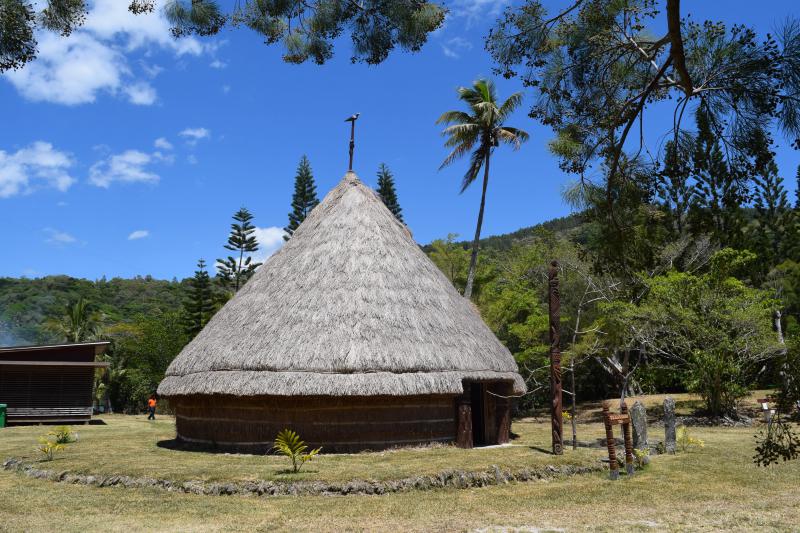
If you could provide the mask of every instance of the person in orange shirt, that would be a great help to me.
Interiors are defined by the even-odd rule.
[[[150,420],[155,420],[155,414],[157,402],[155,395],[151,395],[151,396],[148,400],[148,412],[149,414],[147,419]]]

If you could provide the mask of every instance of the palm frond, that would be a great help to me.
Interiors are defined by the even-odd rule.
[[[496,135],[498,140],[512,145],[515,150],[519,149],[522,143],[529,140],[529,134],[523,130],[516,128],[503,126],[496,129]]]
[[[438,124],[467,123],[474,122],[474,117],[465,112],[461,111],[448,111],[444,113],[437,119],[435,123]]]
[[[486,155],[490,147],[482,145],[472,153],[470,160],[470,165],[462,181],[460,193],[463,193],[475,180],[485,161]]]
[[[458,142],[465,142],[471,139],[477,139],[482,130],[481,126],[478,124],[454,124],[443,130],[442,135],[449,137],[445,145],[454,146],[453,141],[454,139]]]
[[[445,159],[440,166],[439,170],[451,164],[458,159],[459,159],[471,150],[475,142],[471,143],[463,143],[457,146]]]
[[[501,121],[505,120],[515,110],[522,104],[523,100],[523,92],[518,92],[511,95],[500,107],[498,111],[498,119]]]

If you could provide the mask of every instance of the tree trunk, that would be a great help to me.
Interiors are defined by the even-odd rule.
[[[479,213],[477,223],[475,235],[473,242],[467,281],[464,293],[465,298],[470,299],[471,297],[478,254],[480,236],[484,214],[486,194],[489,176],[489,167],[491,148],[487,152],[484,167],[484,175]]]
[[[670,37],[671,47],[670,55],[676,70],[680,76],[680,82],[683,90],[687,97],[693,96],[693,84],[686,65],[685,53],[683,45],[681,30],[680,0],[667,0],[667,13],[668,33]]]
[[[779,309],[774,311],[773,318],[774,324],[774,328],[777,334],[777,338],[779,343],[783,346],[785,345],[785,341],[782,329],[782,324],[781,322],[782,318],[782,314]],[[785,348],[781,351],[785,352]]]

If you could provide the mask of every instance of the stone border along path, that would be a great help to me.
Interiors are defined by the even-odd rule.
[[[553,479],[604,471],[608,465],[599,464],[595,466],[550,465],[534,469],[527,468],[515,471],[502,470],[494,464],[490,470],[474,472],[450,470],[431,475],[381,481],[369,480],[355,480],[343,482],[304,481],[292,482],[247,481],[243,482],[214,482],[192,481],[182,482],[151,478],[140,478],[113,475],[109,476],[85,474],[75,474],[65,471],[44,470],[14,458],[8,458],[1,465],[4,470],[13,471],[31,478],[48,480],[55,482],[102,487],[153,488],[174,492],[202,495],[279,496],[326,496],[360,494],[372,495],[442,488],[470,488],[504,484],[511,482],[521,482]]]

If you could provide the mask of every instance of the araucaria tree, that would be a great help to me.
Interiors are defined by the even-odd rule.
[[[793,231],[794,216],[788,200],[788,194],[783,185],[783,178],[779,176],[777,165],[772,161],[764,170],[761,175],[754,179],[756,187],[754,197],[755,218],[756,226],[753,231],[752,247],[768,265],[776,265],[791,256],[795,244]]]
[[[288,241],[291,236],[294,232],[305,219],[314,207],[319,204],[316,188],[310,163],[307,157],[303,155],[298,166],[295,181],[295,187],[292,199],[292,212],[288,214],[289,224],[284,229],[287,235],[284,235],[284,240]]]
[[[189,280],[189,288],[187,292],[187,297],[183,304],[184,317],[186,334],[191,338],[197,335],[211,318],[215,309],[215,305],[213,299],[211,280],[207,271],[205,261],[201,258],[197,264],[197,269],[194,274],[194,277]]]
[[[479,79],[473,83],[473,87],[459,87],[458,92],[459,99],[467,105],[468,111],[447,111],[439,117],[436,124],[450,124],[443,130],[443,136],[448,137],[444,145],[453,150],[443,162],[440,169],[451,164],[470,152],[470,163],[467,171],[463,178],[461,188],[462,193],[476,180],[481,169],[484,170],[481,198],[475,234],[473,242],[464,296],[469,299],[472,293],[489,176],[490,158],[493,151],[501,143],[510,144],[515,150],[530,137],[525,131],[504,124],[513,111],[522,103],[522,93],[515,93],[501,104],[498,100],[494,84],[491,80]]]
[[[225,259],[217,259],[218,272],[223,285],[236,293],[253,274],[255,270],[262,263],[252,262],[252,254],[258,250],[258,244],[255,234],[256,227],[251,223],[253,216],[246,208],[242,207],[233,216],[234,221],[231,225],[231,231],[225,248],[238,253],[238,257],[230,256]]]
[[[402,210],[399,204],[395,188],[394,178],[390,170],[385,164],[381,163],[377,174],[378,178],[378,192],[383,202],[399,221],[403,223]]]

